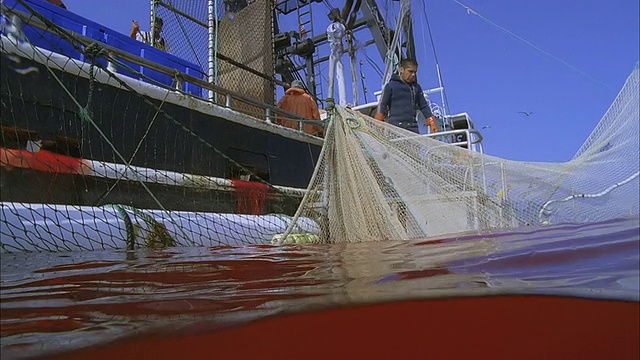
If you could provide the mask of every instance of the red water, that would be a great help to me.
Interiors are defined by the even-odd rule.
[[[302,246],[258,246],[126,251],[100,251],[67,253],[0,254],[2,274],[0,284],[0,339],[2,358],[53,356],[60,358],[239,358],[345,358],[594,358],[639,359],[640,240],[638,218],[585,225],[569,225],[414,242],[387,242]]]
[[[291,359],[364,358],[505,359],[640,359],[640,307],[638,303],[541,296],[498,296],[397,302],[335,309],[267,319],[221,331],[198,331],[197,326],[180,334],[167,334],[131,339],[56,357],[51,359],[90,359],[143,358],[164,359],[258,358]]]

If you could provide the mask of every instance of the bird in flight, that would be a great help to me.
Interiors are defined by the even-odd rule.
[[[481,128],[483,129],[487,129],[492,127],[489,125],[485,125]]]
[[[525,116],[529,116],[533,114],[534,114],[534,112],[518,111],[520,112],[516,112],[522,114]]]

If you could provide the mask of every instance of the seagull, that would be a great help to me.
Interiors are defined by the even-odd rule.
[[[487,129],[492,127],[489,125],[485,125],[481,128],[483,129]]]
[[[534,112],[518,111],[520,112],[516,112],[522,114],[526,116],[531,116],[529,115],[534,114]]]

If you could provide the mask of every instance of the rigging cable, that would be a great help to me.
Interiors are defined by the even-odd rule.
[[[433,38],[429,20],[427,15],[426,6],[424,2],[422,2],[422,7],[423,13],[428,31],[430,42],[431,44],[435,62],[439,84],[442,88],[442,94],[443,100],[445,107],[444,113],[446,114],[450,109],[447,96],[445,90],[444,82],[441,75],[439,62],[435,45]],[[421,25],[423,40],[424,38],[424,21]]]
[[[367,94],[368,90],[365,83],[365,75],[362,68],[363,68],[363,64],[362,60],[359,60],[360,70],[360,79],[362,84],[364,101],[365,104],[368,103],[367,98]]]
[[[189,35],[188,35],[182,19],[177,12],[170,10],[172,9],[167,9],[172,13],[176,22],[177,22],[181,32],[186,40],[188,46],[192,53],[200,68],[204,68],[197,53]],[[175,9],[171,0],[167,1],[167,5]],[[158,2],[162,4],[162,1]]]
[[[600,197],[606,195],[615,189],[621,186],[626,184],[634,179],[640,175],[640,172],[636,172],[636,173],[621,181],[610,186],[604,190],[598,193],[594,194],[588,194],[584,193],[571,195],[562,199],[554,200],[550,200],[544,203],[538,212],[538,219],[540,223],[547,225],[550,222],[541,220],[543,216],[551,216],[551,210],[547,209],[547,206],[555,202],[565,202],[573,199],[584,198],[595,198]]]
[[[347,21],[347,17],[348,18],[351,11],[351,9],[353,5],[353,0],[346,0],[344,4],[344,6],[341,12],[341,20],[345,22]]]
[[[377,63],[375,63],[365,52],[365,57],[369,63],[376,71],[380,77],[383,77],[384,75],[382,69],[381,70]]]
[[[327,8],[331,11],[331,10],[335,9],[329,2],[328,0],[323,0],[323,2]]]
[[[519,36],[505,28],[495,23],[488,19],[469,7],[457,0],[452,0],[466,10],[468,14],[477,16],[484,21],[515,38],[534,48],[536,50],[548,56],[573,70],[578,73],[599,84],[607,88],[607,89],[614,90],[609,86],[598,80],[592,77],[575,67],[563,60],[544,50],[523,38]]]

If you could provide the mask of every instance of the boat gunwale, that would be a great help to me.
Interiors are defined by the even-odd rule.
[[[208,115],[217,116],[233,122],[274,133],[290,138],[321,146],[323,142],[321,138],[260,119],[254,116],[237,111],[230,107],[223,106],[198,96],[187,93],[175,88],[166,88],[139,80],[116,72],[112,74],[98,67],[94,71],[94,79],[101,83],[121,88],[121,84],[113,79],[115,75],[128,86],[136,92],[160,101],[168,102],[180,106]],[[85,46],[98,43],[109,53],[115,54],[123,60],[155,70],[179,80],[183,80],[221,95],[230,96],[252,106],[256,106],[265,110],[265,117],[268,109],[272,117],[277,118],[277,114],[284,115],[287,120],[302,121],[306,123],[322,123],[318,121],[308,120],[270,104],[264,103],[235,92],[204,81],[193,76],[143,58],[69,30],[63,29]],[[91,71],[91,64],[73,58],[69,56],[26,43],[20,43],[1,33],[0,40],[2,53],[17,55],[40,63],[46,66],[89,79]],[[42,21],[28,16],[20,10],[10,9],[4,4],[0,4],[3,13],[15,14],[27,25],[34,26],[42,30],[52,33]]]

